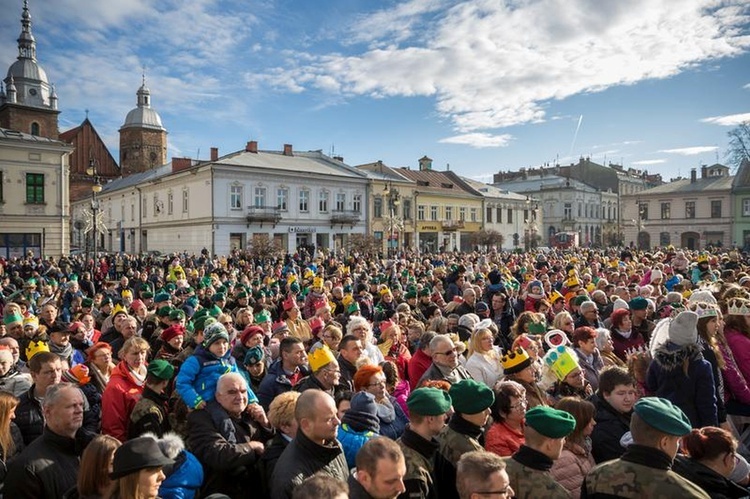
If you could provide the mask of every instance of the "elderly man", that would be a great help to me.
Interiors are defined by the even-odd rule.
[[[505,463],[501,457],[493,453],[484,451],[472,451],[463,455],[458,462],[457,471],[457,488],[460,499],[472,499],[477,495],[481,497],[490,496],[499,499],[506,499],[514,496],[514,492],[510,484]]]
[[[701,488],[671,470],[679,446],[680,438],[692,431],[690,421],[680,408],[665,399],[654,397],[643,397],[636,403],[631,421],[630,428],[634,443],[630,445],[621,458],[606,462],[591,470],[586,477],[582,491],[582,497],[687,497],[700,499],[709,497]]]
[[[336,437],[340,421],[337,417],[337,410],[333,397],[319,390],[311,389],[302,393],[296,403],[295,416],[298,426],[296,437],[286,448],[277,462],[272,476],[271,487],[271,499],[291,499],[294,489],[300,485],[304,479],[320,472],[346,482],[349,472],[344,453]]]
[[[458,351],[450,337],[446,335],[436,335],[430,342],[430,347],[432,361],[432,365],[421,377],[418,384],[419,385],[426,380],[444,380],[452,384],[464,379],[471,379],[471,377],[464,367],[459,364]]]
[[[135,317],[128,315],[124,315],[119,321],[119,328],[120,336],[113,340],[110,344],[114,352],[119,352],[122,347],[127,340],[137,335],[138,323]]]
[[[393,441],[386,437],[376,437],[367,441],[359,450],[356,457],[356,471],[348,477],[349,499],[395,499],[406,490],[403,481],[406,471],[404,456],[399,446]]]
[[[188,416],[188,446],[204,466],[205,477],[202,495],[220,493],[235,497],[243,496],[247,491],[247,484],[260,482],[261,478],[256,465],[264,450],[264,443],[274,436],[264,412],[257,404],[251,405],[248,412],[248,399],[247,384],[240,373],[228,373],[221,376],[218,381],[214,399],[202,410],[191,411]]]
[[[61,497],[75,486],[79,467],[79,450],[83,447],[77,444],[76,435],[83,423],[84,411],[84,397],[79,388],[69,384],[57,384],[47,389],[43,403],[43,409],[45,424],[43,435],[30,444],[20,455],[9,463],[3,492],[5,497],[34,499],[46,497],[53,498]]]
[[[463,291],[463,302],[455,309],[455,313],[461,316],[471,313],[476,313],[476,306],[477,296],[475,290],[472,288],[468,288]]]
[[[580,315],[575,322],[575,328],[578,328],[587,326],[596,329],[604,327],[603,323],[599,318],[599,310],[597,305],[594,301],[586,300],[581,303],[579,307],[579,313]]]
[[[524,430],[525,444],[510,458],[506,458],[507,472],[510,478],[510,484],[518,499],[553,498],[570,498],[568,491],[555,481],[549,471],[555,460],[559,459],[565,442],[565,437],[575,429],[576,421],[574,417],[567,412],[544,406],[537,406],[526,412],[526,425]]]
[[[333,397],[338,389],[341,376],[341,372],[336,357],[326,344],[325,345],[308,354],[309,365],[312,373],[301,381],[293,388],[297,391],[302,392],[306,390],[315,388],[324,391]]]

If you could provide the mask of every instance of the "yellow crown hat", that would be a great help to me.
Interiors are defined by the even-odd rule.
[[[39,340],[41,341],[31,341],[27,347],[25,351],[27,360],[27,362],[35,355],[41,352],[48,352],[50,351],[49,347],[46,342]]]
[[[561,345],[555,348],[550,349],[544,357],[544,361],[546,365],[559,381],[564,380],[566,376],[576,369],[580,367],[575,352],[563,345]]]
[[[322,347],[316,349],[308,355],[308,361],[312,372],[315,373],[325,366],[338,360],[327,345],[323,345]]]
[[[501,360],[504,372],[504,374],[512,374],[520,372],[531,364],[531,359],[528,353],[521,346],[515,349],[502,356]]]
[[[324,286],[324,281],[322,277],[315,277],[313,280],[313,288],[323,288]]]

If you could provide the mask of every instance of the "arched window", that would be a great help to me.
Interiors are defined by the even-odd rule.
[[[30,128],[30,132],[32,136],[39,136],[40,134],[40,125],[36,122],[32,122]]]

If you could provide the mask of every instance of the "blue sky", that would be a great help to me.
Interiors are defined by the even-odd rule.
[[[128,110],[134,107],[144,65],[153,105],[169,132],[170,155],[206,158],[213,145],[223,154],[241,149],[247,140],[258,140],[260,148],[279,150],[285,142],[301,150],[334,151],[352,165],[381,159],[391,166],[417,166],[417,158],[430,155],[436,169],[450,168],[462,175],[489,182],[493,173],[559,161],[563,165],[584,156],[661,174],[668,180],[704,163],[724,162],[729,129],[750,117],[750,6],[746,0],[411,0],[400,1],[340,0],[125,0],[92,2],[85,0],[30,0],[38,58],[58,90],[62,131],[81,123],[88,108],[91,120],[118,158],[118,131]],[[22,0],[4,0],[0,31],[0,67],[7,68],[16,58]]]

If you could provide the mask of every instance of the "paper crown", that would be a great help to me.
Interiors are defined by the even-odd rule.
[[[327,345],[323,345],[322,347],[316,349],[309,354],[308,355],[308,361],[312,372],[316,372],[327,365],[333,362],[336,362],[336,358]]]
[[[286,311],[290,310],[296,307],[296,299],[294,295],[290,295],[288,298],[283,301],[283,310]]]
[[[718,317],[718,308],[712,304],[701,302],[693,302],[688,304],[687,308],[692,311],[696,313],[699,317],[699,319],[703,318],[712,317]]]
[[[344,307],[348,307],[354,300],[353,296],[351,294],[347,294],[342,298],[341,302]]]
[[[575,276],[573,276],[566,280],[566,287],[570,288],[576,286],[580,286],[580,282],[578,278]]]
[[[111,314],[113,316],[119,313],[128,313],[120,302],[113,307]]]
[[[579,367],[578,361],[575,353],[570,349],[562,345],[548,351],[544,358],[544,362],[550,370],[556,377],[560,381],[564,380],[566,376]]]
[[[22,315],[16,312],[12,312],[7,315],[5,315],[3,319],[3,323],[7,326],[11,324],[18,323],[23,323],[23,319]]]
[[[554,304],[557,301],[564,298],[562,294],[558,291],[557,290],[553,290],[550,295],[549,299],[550,303]]]
[[[384,286],[381,290],[380,288],[379,294],[380,296],[384,296],[387,294],[391,293],[391,290],[386,286]]]
[[[546,331],[546,325],[543,321],[541,322],[530,322],[528,325],[529,333],[532,334],[544,334]]]
[[[544,337],[545,342],[549,348],[555,348],[561,345],[565,346],[571,344],[565,332],[561,330],[557,329],[553,329],[546,333]]]
[[[642,357],[651,357],[651,354],[648,348],[644,345],[639,345],[641,346],[630,348],[625,350],[626,360],[630,360],[631,358]]]
[[[254,319],[255,323],[271,322],[271,317],[270,313],[266,310],[264,309],[254,315]]]
[[[316,288],[323,288],[324,286],[324,281],[322,277],[315,277],[313,280],[313,287]]]
[[[29,326],[31,326],[35,328],[35,329],[39,327],[39,321],[38,317],[31,315],[33,316],[25,317],[23,320],[23,325],[24,327]]]
[[[501,360],[503,368],[505,374],[512,374],[520,372],[531,364],[531,358],[524,348],[518,346],[516,349],[509,352],[502,356]]]
[[[323,297],[322,299],[316,300],[313,304],[315,310],[317,311],[322,308],[330,306],[329,305],[329,304]]]
[[[750,302],[742,298],[733,298],[727,301],[727,307],[728,315],[739,315],[741,316],[750,315]]]
[[[697,258],[697,263],[708,263],[709,261],[709,256],[707,253],[703,252],[699,254],[699,255]]]
[[[39,340],[41,341],[31,341],[28,345],[25,351],[27,360],[28,362],[35,355],[41,352],[50,352],[49,348],[46,342]]]

